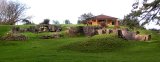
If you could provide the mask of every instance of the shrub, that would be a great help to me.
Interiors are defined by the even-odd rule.
[[[27,40],[27,37],[24,35],[16,33],[7,33],[6,35],[2,36],[2,40],[6,40],[15,41],[22,41]]]
[[[48,19],[43,19],[45,20],[41,23],[44,24],[49,24],[50,20]]]

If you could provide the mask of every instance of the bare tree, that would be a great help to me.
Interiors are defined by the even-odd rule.
[[[0,24],[14,25],[15,23],[23,19],[24,15],[24,11],[27,9],[26,5],[22,4],[18,2],[3,0],[1,0],[0,3]]]

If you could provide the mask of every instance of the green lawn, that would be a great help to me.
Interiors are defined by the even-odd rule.
[[[160,60],[160,38],[159,34],[154,33],[156,32],[146,31],[142,30],[141,32],[146,33],[151,33],[153,38],[152,38],[151,42],[139,42],[131,41],[125,42],[127,43],[129,42],[129,45],[119,49],[112,51],[94,52],[83,52],[76,50],[65,49],[61,49],[62,46],[73,44],[77,42],[83,42],[87,40],[89,40],[92,38],[84,37],[73,37],[54,39],[38,39],[37,36],[45,34],[50,34],[48,33],[37,34],[29,33],[22,33],[24,34],[28,36],[29,36],[29,40],[25,41],[0,41],[0,62],[159,62]],[[99,51],[101,51],[100,49]]]
[[[3,35],[8,32],[11,28],[11,26],[7,25],[0,25],[0,35]]]
[[[106,52],[92,53],[93,52],[88,53],[76,51],[66,50],[59,50],[59,47],[75,42],[86,40],[88,38],[80,37],[78,38],[70,38],[56,39],[40,40],[36,40],[21,42],[22,41],[12,42],[1,42],[0,45],[0,62],[159,62],[160,60],[160,46],[159,42],[155,42],[147,43],[142,42],[138,43],[139,42],[134,43],[134,45],[123,49],[121,51],[121,49],[114,51],[110,52]]]

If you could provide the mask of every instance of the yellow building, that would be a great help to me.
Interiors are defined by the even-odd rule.
[[[105,26],[114,25],[115,27],[119,27],[119,23],[118,18],[113,17],[104,15],[100,15],[93,17],[89,20],[88,20],[87,24],[90,25],[101,25],[101,23],[105,23],[107,25]]]

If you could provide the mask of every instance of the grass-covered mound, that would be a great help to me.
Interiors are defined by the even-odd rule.
[[[78,42],[72,43],[68,45],[66,45],[62,47],[61,46],[62,50],[68,49],[67,50],[79,51],[82,52],[108,52],[116,50],[121,49],[128,46],[129,45],[129,41],[128,43],[127,41],[116,37],[115,35],[111,34],[109,35],[97,35],[92,37],[85,41],[85,40],[82,42]]]

